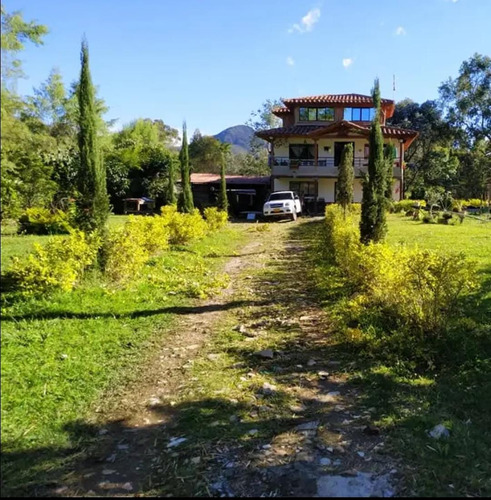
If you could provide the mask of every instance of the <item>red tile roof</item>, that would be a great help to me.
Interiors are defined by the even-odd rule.
[[[308,133],[323,127],[318,125],[293,125],[295,126],[283,127],[275,128],[257,132],[256,135],[259,137],[267,140],[270,137],[276,137],[301,136],[305,136],[309,134]]]
[[[230,175],[225,175],[227,184],[270,184],[270,176],[252,176]],[[218,182],[220,181],[220,175],[211,173],[191,173],[191,184],[204,184]]]
[[[363,125],[343,120],[338,122],[334,122],[326,126],[318,125],[298,125],[287,127],[282,127],[261,131],[256,133],[257,136],[267,140],[271,138],[280,137],[302,136],[318,138],[325,134],[333,133],[342,129],[354,129],[360,133],[368,135],[370,130],[370,126]],[[390,126],[381,126],[382,133],[384,137],[391,137],[395,138],[408,139],[406,149],[412,141],[418,136],[418,132],[413,130]]]
[[[299,98],[282,99],[283,103],[287,105],[290,104],[331,104],[370,105],[374,104],[371,96],[351,93],[353,94],[329,94],[313,96],[297,97]],[[388,99],[381,99],[382,105],[393,105],[395,101]]]
[[[292,112],[292,110],[287,107],[275,107],[271,109],[274,114],[287,114]]]

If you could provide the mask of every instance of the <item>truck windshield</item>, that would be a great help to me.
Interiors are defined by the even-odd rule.
[[[269,198],[269,201],[284,200],[286,199],[289,200],[293,199],[293,194],[291,193],[272,193]]]

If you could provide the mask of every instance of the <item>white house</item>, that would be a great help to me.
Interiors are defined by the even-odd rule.
[[[302,197],[309,197],[331,203],[336,202],[336,184],[342,149],[346,143],[351,142],[354,147],[354,167],[355,171],[354,202],[362,202],[361,173],[367,169],[369,151],[368,140],[370,125],[375,113],[372,97],[358,94],[339,94],[283,99],[284,107],[274,108],[273,113],[283,120],[282,127],[256,132],[257,136],[269,142],[272,190],[295,190]],[[395,107],[394,101],[387,99],[381,99],[381,126],[385,144],[393,144],[396,154],[393,171],[393,199],[398,200],[404,198],[401,186],[404,173],[404,152],[419,134],[415,131],[386,125],[386,120],[393,115]]]

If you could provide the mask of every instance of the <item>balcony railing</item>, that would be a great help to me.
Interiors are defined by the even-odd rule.
[[[278,176],[287,175],[299,175],[303,176],[310,175],[328,177],[337,177],[339,165],[335,165],[335,157],[319,157],[317,162],[313,159],[291,159],[287,157],[276,157],[270,157],[270,165],[272,168],[272,174]],[[368,164],[368,158],[355,157],[353,163],[355,176],[360,176],[367,170]],[[399,161],[395,160],[394,163],[393,176],[397,178],[400,177]]]
[[[284,166],[288,167],[293,168],[304,166],[332,167],[339,167],[335,162],[335,157],[319,157],[316,164],[315,159],[291,159],[287,157],[274,157],[272,160],[272,166]],[[354,158],[353,167],[362,167],[368,165],[368,159],[362,158]]]

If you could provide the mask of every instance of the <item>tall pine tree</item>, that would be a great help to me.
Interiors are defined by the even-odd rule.
[[[386,220],[386,207],[387,171],[386,162],[384,159],[384,147],[380,121],[381,117],[381,103],[379,81],[377,77],[372,93],[373,101],[376,112],[370,128],[368,172],[363,182],[363,194],[360,225],[360,238],[362,242],[366,244],[372,241],[376,242],[383,239],[387,231]]]
[[[225,176],[226,164],[227,160],[230,150],[230,144],[224,143],[220,145],[221,151],[220,177],[220,190],[218,200],[218,208],[226,212],[228,211],[228,200],[226,188],[226,180]]]
[[[174,158],[173,158],[168,167],[167,175],[167,179],[166,200],[167,204],[176,204],[177,202],[175,191],[176,173],[176,166]]]
[[[191,213],[194,209],[193,197],[191,188],[190,177],[190,172],[189,157],[187,137],[187,132],[186,121],[183,124],[183,137],[181,150],[179,155],[181,172],[182,196],[180,206],[179,208],[181,212],[187,213]]]
[[[89,56],[87,40],[83,40],[81,51],[81,67],[80,82],[77,93],[79,108],[79,130],[78,137],[80,157],[80,167],[78,179],[78,186],[79,194],[77,202],[77,209],[76,220],[79,227],[85,231],[104,230],[109,211],[109,202],[106,185],[106,172],[103,164],[98,142],[97,129],[97,115],[95,99],[95,92],[92,82],[89,67]]]
[[[346,212],[349,206],[351,205],[353,197],[354,170],[353,165],[353,147],[352,143],[348,143],[343,148],[339,170],[337,185],[337,202],[343,209],[345,217],[346,216]]]

